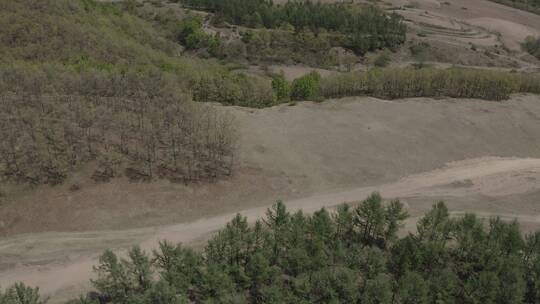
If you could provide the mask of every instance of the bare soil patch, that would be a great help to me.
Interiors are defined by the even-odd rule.
[[[380,191],[385,196],[402,198],[413,217],[407,224],[407,229],[414,229],[416,218],[428,209],[437,200],[444,199],[453,212],[476,211],[486,215],[501,214],[508,218],[523,219],[526,230],[539,227],[536,218],[540,213],[537,201],[540,197],[540,98],[532,95],[520,95],[504,102],[446,99],[417,99],[386,101],[370,98],[350,98],[319,103],[304,102],[293,106],[284,105],[260,110],[230,107],[223,108],[233,114],[241,132],[237,170],[233,177],[219,182],[187,186],[163,181],[133,183],[123,179],[102,183],[79,177],[80,190],[72,191],[69,183],[58,187],[42,187],[29,191],[0,207],[0,219],[3,223],[0,249],[0,286],[21,280],[33,285],[40,285],[43,291],[54,296],[54,303],[86,289],[98,253],[109,247],[121,249],[134,244],[140,244],[149,251],[161,239],[199,244],[231,218],[234,212],[241,211],[252,220],[263,214],[266,207],[280,197],[293,209],[301,208],[309,212],[319,208],[362,199],[373,191]]]
[[[151,182],[131,182],[126,179],[114,179],[108,183],[95,182],[82,172],[76,179],[80,189],[73,192],[71,180],[58,187],[43,186],[33,189],[22,189],[20,195],[9,199],[0,205],[0,233],[5,236],[18,234],[51,231],[82,231],[132,228],[179,222],[241,209],[249,206],[266,205],[277,199],[293,199],[318,193],[390,182],[407,175],[431,170],[452,161],[488,156],[540,158],[540,101],[538,96],[523,95],[504,102],[444,99],[417,99],[386,101],[370,98],[350,98],[319,103],[303,102],[293,106],[284,105],[260,110],[230,107],[223,108],[235,116],[240,132],[237,168],[232,177],[212,183],[186,185],[162,180]]]
[[[524,181],[506,177],[526,175],[540,178],[540,159],[526,158],[501,158],[489,157],[451,163],[434,171],[408,176],[396,182],[369,187],[354,188],[349,190],[326,193],[286,202],[291,211],[300,210],[310,213],[324,206],[332,207],[343,202],[354,202],[377,190],[388,198],[401,197],[412,212],[413,216],[406,224],[406,229],[413,230],[419,210],[425,211],[429,206],[420,207],[418,200],[433,200],[445,197],[449,202],[450,209],[457,215],[462,214],[463,210],[479,212],[480,216],[490,217],[499,214],[510,220],[516,218],[522,220],[532,227],[538,227],[540,223],[540,213],[536,210],[524,210],[519,206],[512,208],[512,212],[492,212],[500,208],[501,203],[485,200],[481,200],[483,190],[505,185],[505,190],[491,196],[508,198],[513,195],[537,195],[540,191],[540,184],[528,179],[528,186],[518,185]],[[150,250],[156,246],[160,240],[166,239],[172,242],[192,243],[206,238],[232,218],[235,213],[230,213],[218,216],[200,219],[196,221],[151,229],[126,230],[110,234],[108,231],[82,234],[54,234],[9,238],[0,242],[0,253],[9,252],[22,255],[27,259],[24,265],[8,266],[0,272],[0,284],[7,285],[17,281],[23,281],[28,284],[41,286],[41,290],[45,293],[54,296],[53,300],[59,302],[76,290],[84,290],[88,281],[92,277],[91,266],[98,261],[95,252],[77,256],[72,255],[83,247],[101,246],[105,240],[113,241],[117,244],[140,244],[143,249]],[[265,206],[239,211],[252,221],[263,216],[265,212]],[[474,189],[464,188],[450,188],[445,186],[454,183],[464,176],[474,185],[481,185]],[[28,247],[36,241],[41,244],[40,257],[28,253]],[[455,203],[470,200],[477,200],[478,205],[468,204],[466,209],[455,209]],[[48,248],[43,245],[50,243],[58,246]],[[119,254],[125,254],[125,250],[117,249]],[[51,260],[43,260],[47,256]]]

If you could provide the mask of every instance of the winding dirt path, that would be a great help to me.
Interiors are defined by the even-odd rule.
[[[493,192],[494,197],[540,190],[540,159],[528,158],[504,158],[486,157],[451,163],[442,168],[425,173],[408,176],[396,182],[372,187],[365,187],[319,195],[285,202],[291,211],[301,209],[308,214],[323,207],[332,207],[345,202],[354,202],[364,198],[374,191],[379,191],[385,198],[430,197],[454,196],[460,197],[487,192]],[[8,252],[12,254],[17,252],[21,254],[32,244],[39,241],[56,245],[49,249],[64,254],[74,250],[61,240],[68,238],[80,238],[97,241],[106,239],[111,245],[120,244],[127,238],[140,245],[144,249],[148,251],[157,246],[158,241],[165,239],[173,242],[192,243],[205,237],[224,226],[235,214],[231,213],[209,218],[202,218],[196,221],[163,227],[109,232],[96,232],[88,233],[28,235],[0,240],[0,261]],[[20,264],[0,271],[0,286],[8,286],[15,282],[21,281],[33,286],[39,286],[42,293],[53,296],[52,301],[66,291],[87,284],[92,275],[92,266],[97,263],[98,252],[74,258],[52,260],[41,265],[28,265]],[[252,221],[263,216],[267,207],[242,210],[240,213]],[[506,214],[502,217],[523,219],[528,222],[540,223],[540,217],[529,214]],[[124,254],[125,249],[117,249],[118,254]],[[485,217],[497,214],[485,213]]]

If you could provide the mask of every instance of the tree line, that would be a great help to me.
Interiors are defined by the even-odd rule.
[[[409,68],[402,69],[392,68],[385,69],[374,69],[367,72],[358,72],[328,77],[321,82],[321,94],[326,97],[336,97],[366,95],[384,98],[435,97],[473,98],[497,101],[507,99],[514,93],[540,93],[540,75],[536,74],[457,68],[444,69],[426,68],[421,69]]]
[[[394,13],[388,14],[372,5],[359,6],[339,3],[333,4],[323,4],[319,2],[305,1],[290,1],[282,5],[273,5],[272,1],[264,0],[229,0],[225,1],[215,0],[180,0],[183,4],[191,8],[207,10],[215,13],[214,22],[218,24],[225,22],[255,28],[263,27],[269,29],[286,29],[292,26],[298,33],[305,29],[309,30],[317,35],[323,31],[339,33],[346,35],[341,44],[359,54],[382,48],[396,48],[405,41],[406,28],[400,16]]]
[[[299,211],[290,213],[280,201],[268,209],[265,218],[250,226],[245,217],[238,215],[213,237],[207,243],[202,252],[185,246],[163,242],[150,254],[135,246],[125,258],[106,250],[94,268],[97,278],[91,281],[96,291],[68,303],[72,304],[93,303],[333,303],[427,304],[432,303],[495,303],[500,304],[539,303],[540,296],[540,232],[524,235],[516,221],[506,222],[498,218],[482,219],[472,214],[452,218],[444,203],[439,202],[418,221],[416,232],[399,236],[398,232],[408,216],[399,200],[384,201],[379,194],[375,193],[357,205],[343,204],[335,210],[322,209],[309,216]],[[17,285],[5,293],[3,304],[34,304],[40,301],[17,301],[16,289],[34,299],[37,290]]]
[[[273,76],[272,86],[278,102],[284,102],[304,100],[320,101],[329,98],[338,98],[350,96],[370,96],[387,99],[419,97],[437,97],[470,98],[498,101],[508,99],[512,93],[531,93],[540,94],[540,75],[529,73],[519,73],[459,68],[442,69],[428,68],[374,68],[365,72],[351,72],[321,77],[316,70],[296,79],[290,84],[281,73]]]

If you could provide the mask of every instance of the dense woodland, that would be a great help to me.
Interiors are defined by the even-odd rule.
[[[181,2],[191,8],[208,10],[215,14],[214,23],[219,25],[224,22],[254,28],[280,29],[285,30],[293,28],[296,32],[308,30],[316,36],[331,33],[343,34],[343,37],[335,36],[327,41],[335,40],[339,45],[350,49],[359,54],[364,54],[369,51],[384,48],[390,48],[395,49],[405,41],[406,28],[400,16],[394,13],[388,14],[372,5],[363,6],[340,4],[323,4],[319,2],[303,1],[291,1],[281,5],[273,5],[272,1],[264,0],[232,0],[228,1],[214,0],[182,0]]]
[[[485,220],[471,214],[460,217],[451,217],[444,203],[438,203],[417,222],[417,231],[400,237],[397,232],[408,217],[400,201],[385,202],[376,192],[358,205],[343,205],[332,211],[323,209],[309,216],[300,212],[290,213],[282,203],[278,202],[267,211],[266,217],[250,226],[244,217],[238,215],[208,242],[202,251],[164,242],[151,254],[134,247],[125,258],[118,256],[111,251],[106,251],[94,269],[97,276],[92,282],[96,291],[69,303],[73,304],[102,303],[348,303],[412,304],[437,303],[495,303],[499,304],[536,303],[540,302],[540,232],[523,235],[517,222],[506,222],[496,218]],[[39,304],[36,290],[17,284],[0,296],[0,304]]]

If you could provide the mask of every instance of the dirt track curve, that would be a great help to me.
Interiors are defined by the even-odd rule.
[[[374,191],[378,191],[386,198],[402,198],[406,202],[408,197],[423,197],[436,199],[438,197],[461,197],[490,192],[490,196],[503,196],[540,190],[540,159],[530,158],[505,158],[485,157],[447,164],[445,167],[425,173],[412,175],[395,182],[372,187],[364,187],[338,192],[318,195],[285,202],[290,210],[303,209],[307,214],[323,207],[332,207],[344,202],[354,202],[362,199]],[[92,276],[92,266],[96,264],[98,252],[73,258],[66,254],[73,250],[63,240],[75,238],[82,238],[86,241],[106,239],[112,246],[131,240],[127,243],[140,244],[143,249],[149,251],[156,246],[158,241],[165,239],[173,242],[192,243],[205,237],[224,226],[235,214],[231,213],[213,217],[200,219],[196,221],[157,228],[135,229],[111,232],[73,233],[29,235],[7,238],[0,241],[0,261],[9,253],[22,252],[31,244],[39,240],[59,246],[54,248],[54,252],[60,252],[67,257],[59,260],[52,259],[39,265],[30,265],[20,264],[0,270],[0,286],[7,286],[15,282],[21,281],[34,286],[39,286],[42,293],[53,296],[52,301],[58,301],[67,290],[83,290]],[[263,216],[267,206],[239,211],[251,221]],[[540,218],[532,215],[502,214],[507,218],[517,218],[529,222],[540,223]],[[123,255],[124,249],[118,249],[119,253]],[[494,214],[479,214],[490,217]],[[52,254],[44,251],[43,255]]]

